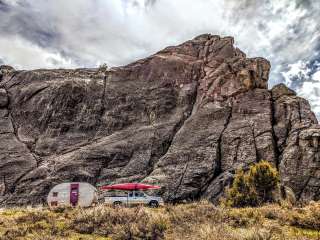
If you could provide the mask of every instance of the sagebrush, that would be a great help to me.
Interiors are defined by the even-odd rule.
[[[78,208],[72,209],[59,209],[59,211],[51,211],[45,208],[25,209],[19,208],[0,211],[0,240],[16,240],[23,239],[38,240],[83,239],[106,240],[117,239],[121,240],[140,239],[166,239],[170,240],[189,239],[226,240],[240,240],[257,239],[261,240],[274,239],[292,239],[297,240],[320,239],[320,203],[313,203],[301,208],[295,208],[274,204],[256,208],[227,208],[213,205],[205,201],[185,204],[171,205],[156,209],[144,207],[113,207],[101,205],[85,209]]]
[[[225,203],[229,206],[236,207],[253,206],[257,206],[265,203],[269,203],[274,201],[274,191],[278,190],[279,179],[279,174],[276,168],[272,166],[270,162],[264,161],[260,161],[250,167],[249,171],[245,173],[242,169],[241,169],[236,172],[234,180],[231,187],[226,191],[226,195]]]

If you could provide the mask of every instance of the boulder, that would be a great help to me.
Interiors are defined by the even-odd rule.
[[[142,181],[161,185],[160,194],[168,201],[174,202],[206,198],[216,204],[231,181],[237,168],[247,169],[250,165],[263,159],[270,161],[280,170],[282,184],[293,190],[298,200],[319,199],[319,130],[316,118],[307,101],[282,84],[267,90],[270,62],[262,58],[247,58],[245,53],[233,46],[234,38],[205,34],[177,46],[168,47],[151,56],[121,67],[115,67],[102,72],[98,69],[62,69],[22,71],[8,70],[0,83],[6,100],[0,107],[0,163],[1,205],[18,205],[42,203],[51,187],[61,182],[85,181],[95,185]]]
[[[0,108],[3,108],[7,106],[8,102],[8,98],[7,93],[5,89],[0,88]]]

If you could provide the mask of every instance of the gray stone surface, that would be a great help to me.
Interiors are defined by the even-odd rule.
[[[250,164],[265,159],[280,168],[282,183],[292,189],[298,197],[305,200],[319,199],[319,170],[318,149],[320,129],[307,101],[299,97],[284,85],[277,85],[271,90],[266,89],[270,65],[264,58],[246,58],[245,54],[233,46],[233,38],[205,34],[177,46],[167,48],[147,58],[122,67],[115,67],[104,73],[101,69],[49,70],[17,71],[6,66],[0,84],[10,101],[0,106],[0,205],[25,204],[35,204],[43,202],[51,187],[65,181],[86,181],[93,184],[141,181],[162,185],[160,192],[169,201],[191,200],[205,198],[217,203],[225,187],[230,183],[236,168],[248,168]]]
[[[5,89],[1,88],[0,89],[0,108],[3,108],[7,106],[8,104],[8,97]]]

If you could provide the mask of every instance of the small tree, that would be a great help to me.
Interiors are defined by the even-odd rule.
[[[226,204],[229,206],[234,207],[255,206],[257,205],[258,201],[258,197],[255,191],[255,189],[250,186],[248,179],[248,175],[244,173],[245,172],[241,169],[236,172],[234,180],[231,187],[227,190],[227,195]]]
[[[279,175],[277,169],[272,166],[269,162],[263,160],[263,161],[260,162],[251,166],[248,175],[248,180],[250,185],[255,188],[255,190],[257,193],[260,202],[262,203],[269,202],[273,201],[273,196],[272,192],[277,188],[279,181]]]
[[[108,65],[105,63],[104,63],[100,65],[98,69],[98,71],[105,72],[108,70]]]
[[[227,191],[226,204],[229,206],[233,207],[256,206],[263,203],[273,201],[273,191],[276,190],[279,182],[279,175],[277,171],[268,161],[262,161],[251,166],[249,171],[245,174],[243,170],[239,170],[236,172],[234,180],[231,186]]]

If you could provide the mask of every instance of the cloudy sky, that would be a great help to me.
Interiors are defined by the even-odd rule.
[[[20,69],[75,67],[93,67],[105,62],[111,66],[123,65],[140,58],[145,57],[169,45],[175,45],[204,33],[234,36],[236,45],[247,53],[249,57],[261,56],[270,60],[272,64],[269,87],[281,82],[285,83],[310,101],[314,110],[320,118],[320,0],[157,0],[0,0],[0,64],[8,64]]]

